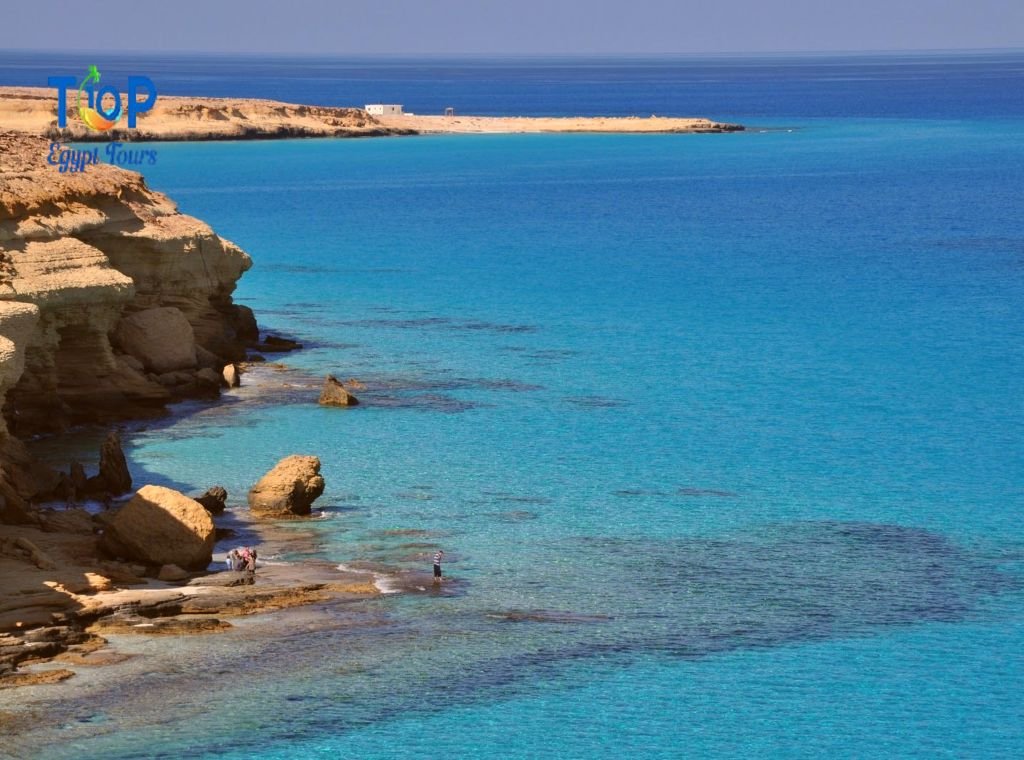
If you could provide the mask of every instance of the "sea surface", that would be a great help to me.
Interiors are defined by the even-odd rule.
[[[100,57],[0,54],[2,84],[44,84],[46,73],[148,73],[164,94],[244,95],[323,103],[401,102],[414,112],[676,114],[744,122],[748,132],[718,135],[504,135],[160,145],[146,180],[254,257],[236,293],[268,329],[306,344],[248,390],[211,409],[185,405],[171,421],[130,430],[127,452],[136,478],[196,491],[221,482],[241,514],[247,487],[286,453],[318,454],[328,486],[312,521],[280,526],[303,539],[273,561],[321,559],[369,572],[392,593],[362,605],[328,605],[239,621],[233,633],[197,639],[117,642],[150,658],[83,674],[62,686],[20,691],[22,703],[57,722],[0,747],[21,757],[446,758],[912,757],[1009,758],[1024,756],[1024,97],[1024,52],[765,58],[362,60]],[[327,372],[365,383],[358,409],[317,407],[316,380]],[[425,575],[434,550],[444,548],[449,581],[435,593]]]

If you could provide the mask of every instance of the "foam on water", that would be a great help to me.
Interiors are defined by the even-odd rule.
[[[399,593],[402,590],[393,577],[382,573],[378,573],[368,570],[357,568],[353,568],[343,563],[338,565],[336,569],[346,572],[359,574],[372,575],[374,585],[383,595]]]

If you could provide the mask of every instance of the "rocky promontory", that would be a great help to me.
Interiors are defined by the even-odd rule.
[[[134,130],[119,126],[100,132],[89,130],[75,114],[75,92],[66,92],[67,127],[59,128],[57,119],[58,97],[57,89],[37,87],[0,87],[0,127],[66,141],[190,141],[327,137],[361,137],[436,134],[509,133],[711,133],[743,131],[742,125],[719,122],[704,118],[653,116],[571,116],[561,117],[401,114],[388,116],[372,115],[362,108],[310,105],[249,98],[226,98],[160,95],[151,109],[140,113]]]
[[[89,130],[74,113],[76,99],[72,91],[67,92],[66,107],[70,117],[65,128],[57,127],[57,91],[52,87],[0,87],[0,127],[61,140],[105,142],[111,140],[186,141],[380,136],[414,134],[415,130],[408,127],[385,126],[361,108],[306,105],[251,98],[188,97],[160,95],[152,109],[139,114],[137,128],[129,130],[119,126],[107,132]]]
[[[238,385],[238,365],[250,346],[262,345],[253,312],[232,302],[236,282],[251,265],[250,257],[199,220],[180,213],[169,198],[148,188],[141,175],[105,164],[90,165],[87,172],[62,173],[45,161],[48,142],[40,137],[0,132],[0,578],[0,688],[60,681],[73,671],[36,663],[103,664],[123,656],[104,649],[106,632],[157,635],[204,634],[230,629],[229,617],[330,599],[356,599],[381,593],[366,575],[344,572],[331,563],[263,566],[259,572],[208,573],[217,541],[239,529],[216,526],[212,516],[224,513],[228,492],[216,485],[196,499],[159,485],[134,486],[117,431],[108,434],[99,451],[99,472],[89,477],[83,464],[72,461],[64,474],[36,460],[22,441],[82,425],[97,425],[160,414],[169,402],[190,397],[217,397],[221,388]],[[325,486],[316,457],[288,457],[253,489],[259,516],[305,514]],[[286,351],[299,347],[294,341],[266,336],[267,349]],[[266,526],[260,531],[261,549],[276,550]],[[139,489],[121,506],[111,500]]]
[[[22,436],[58,431],[74,424],[138,417],[161,409],[172,399],[217,394],[224,367],[245,357],[245,343],[251,340],[252,313],[231,300],[237,279],[252,265],[249,256],[198,219],[180,213],[168,197],[147,187],[142,175],[105,164],[91,166],[88,172],[60,173],[44,161],[48,144],[45,139],[0,132],[0,403],[4,404],[0,433]]]

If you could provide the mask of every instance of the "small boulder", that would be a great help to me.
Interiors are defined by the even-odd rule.
[[[248,499],[250,510],[262,516],[275,516],[306,515],[310,514],[312,502],[322,494],[325,486],[324,480],[320,474],[320,460],[314,456],[292,455],[279,461],[277,465],[259,480],[249,492]]]
[[[160,307],[137,312],[124,318],[119,323],[114,333],[114,340],[121,350],[141,361],[147,370],[160,374],[178,370],[191,369],[197,367],[197,353],[194,331],[184,314],[176,307]]]
[[[228,493],[222,486],[216,485],[209,489],[195,500],[212,514],[220,514],[224,512]]]
[[[215,531],[212,519],[204,507],[194,500],[172,489],[160,486],[148,485],[141,488],[131,500],[121,508],[107,525],[99,546],[110,555],[141,561],[150,565],[175,564],[182,568],[198,570],[204,569],[212,559]]]
[[[169,582],[174,582],[188,579],[190,574],[185,570],[174,564],[166,564],[160,567],[157,577],[158,580]]]
[[[222,376],[223,384],[229,388],[240,387],[240,374],[236,365],[232,364],[229,364],[223,367]]]
[[[358,399],[346,389],[344,385],[332,375],[327,374],[319,399],[319,404],[330,406],[354,406],[359,404]]]

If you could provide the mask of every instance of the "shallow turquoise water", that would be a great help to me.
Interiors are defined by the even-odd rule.
[[[359,410],[322,410],[303,387],[279,404],[196,418],[134,437],[134,463],[190,489],[221,481],[237,496],[284,453],[319,454],[328,486],[316,530],[324,557],[396,571],[425,568],[435,545],[449,553],[450,593],[388,597],[373,606],[373,626],[319,632],[301,642],[224,646],[221,681],[244,674],[251,687],[227,705],[215,677],[204,687],[212,704],[106,737],[75,726],[71,748],[91,754],[175,753],[187,729],[190,751],[200,756],[531,756],[1007,756],[1024,751],[1019,685],[1024,677],[1021,580],[1022,368],[1020,182],[1024,175],[1019,122],[847,121],[810,123],[798,130],[715,136],[518,136],[164,146],[149,181],[248,250],[257,262],[237,291],[270,329],[298,336],[312,347],[287,359],[293,368],[358,377],[371,385]],[[135,687],[142,703],[179,688],[172,679]]]
[[[105,698],[64,706],[75,716],[48,755],[275,757],[523,756],[1010,757],[1024,753],[1022,539],[1024,325],[1019,187],[1024,186],[1023,122],[807,120],[798,128],[703,136],[484,136],[354,141],[164,145],[147,181],[250,252],[256,263],[236,292],[270,330],[300,337],[310,347],[286,360],[295,369],[358,378],[370,385],[358,410],[323,409],[303,383],[271,404],[230,405],[133,435],[129,454],[137,474],[196,490],[223,482],[240,510],[245,489],[283,454],[317,453],[328,485],[315,522],[323,558],[398,573],[424,568],[437,545],[449,553],[449,592],[390,596],[366,606],[358,626],[331,626],[352,612],[328,607],[284,637],[216,638],[202,658],[133,680]]]

